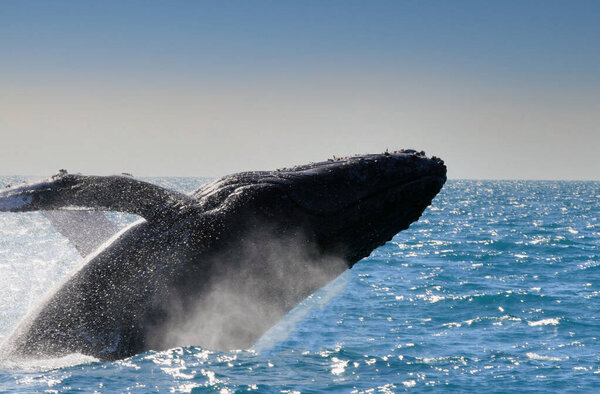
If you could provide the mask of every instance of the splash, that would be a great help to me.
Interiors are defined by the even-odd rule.
[[[17,358],[4,359],[0,359],[0,369],[23,371],[41,372],[84,364],[88,364],[101,361],[98,359],[90,356],[77,353],[73,353],[59,358],[25,358],[21,359]]]
[[[236,251],[216,256],[210,266],[217,267],[216,278],[208,288],[196,289],[202,296],[190,302],[190,294],[185,294],[170,300],[167,323],[153,327],[149,335],[152,348],[163,349],[178,346],[198,345],[206,348],[218,350],[246,349],[253,345],[267,330],[272,329],[267,339],[263,340],[258,348],[263,349],[267,346],[287,337],[297,322],[305,317],[313,306],[326,303],[343,289],[347,281],[344,276],[327,290],[315,296],[301,308],[297,308],[290,318],[276,327],[277,322],[302,301],[337,277],[348,268],[342,259],[320,255],[304,235],[282,236],[262,225],[244,236]]]
[[[329,304],[331,300],[343,293],[347,286],[350,276],[350,271],[345,271],[330,283],[320,289],[312,295],[308,297],[292,310],[280,321],[274,326],[262,335],[256,343],[250,349],[259,352],[263,352],[273,348],[276,344],[285,340],[295,331],[297,324],[304,320],[316,308],[323,309]]]

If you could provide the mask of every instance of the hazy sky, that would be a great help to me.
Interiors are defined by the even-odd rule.
[[[0,174],[50,175],[60,168],[91,174],[109,174],[211,176],[252,169],[270,169],[356,153],[375,153],[388,149],[413,148],[444,158],[452,178],[600,179],[600,1],[345,1],[16,1],[0,1]]]

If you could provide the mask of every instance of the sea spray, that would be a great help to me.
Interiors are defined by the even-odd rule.
[[[258,338],[257,333],[263,333],[274,325],[301,300],[332,281],[349,267],[341,258],[320,255],[312,243],[306,241],[306,237],[300,232],[293,235],[282,236],[267,225],[258,225],[244,235],[234,253],[224,253],[211,257],[215,261],[209,265],[218,269],[217,279],[213,281],[208,289],[202,289],[202,297],[192,298],[187,294],[180,297],[172,292],[165,323],[152,328],[149,336],[152,348],[163,349],[179,345],[198,345],[212,349],[227,350],[249,348]]]
[[[289,336],[296,328],[297,324],[302,321],[316,308],[323,309],[336,297],[342,294],[346,288],[350,279],[351,273],[347,269],[334,280],[305,299],[274,326],[262,335],[252,347],[251,349],[260,352],[270,351],[276,344],[286,340]]]

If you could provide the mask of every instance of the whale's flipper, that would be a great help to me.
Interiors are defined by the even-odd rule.
[[[85,257],[94,251],[101,245],[108,240],[120,230],[117,224],[107,218],[103,212],[97,211],[51,210],[53,211],[42,211],[43,215],[48,218],[54,228],[71,241],[71,242],[83,257]]]
[[[136,214],[148,220],[159,220],[163,218],[176,216],[181,209],[192,204],[195,200],[184,194],[165,189],[161,187],[126,176],[86,176],[74,174],[67,174],[64,170],[47,180],[30,184],[21,185],[0,190],[0,212],[20,212],[40,210],[79,210],[102,211],[118,211]]]

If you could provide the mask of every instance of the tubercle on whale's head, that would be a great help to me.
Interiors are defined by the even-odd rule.
[[[441,159],[434,157],[429,158],[422,152],[405,150],[331,159],[327,161],[266,172],[254,172],[235,174],[216,181],[198,190],[194,195],[205,209],[234,209],[244,213],[236,217],[255,217],[274,224],[284,230],[301,229],[322,253],[336,255],[344,258],[350,266],[417,220],[441,189],[446,180],[446,167]]]

